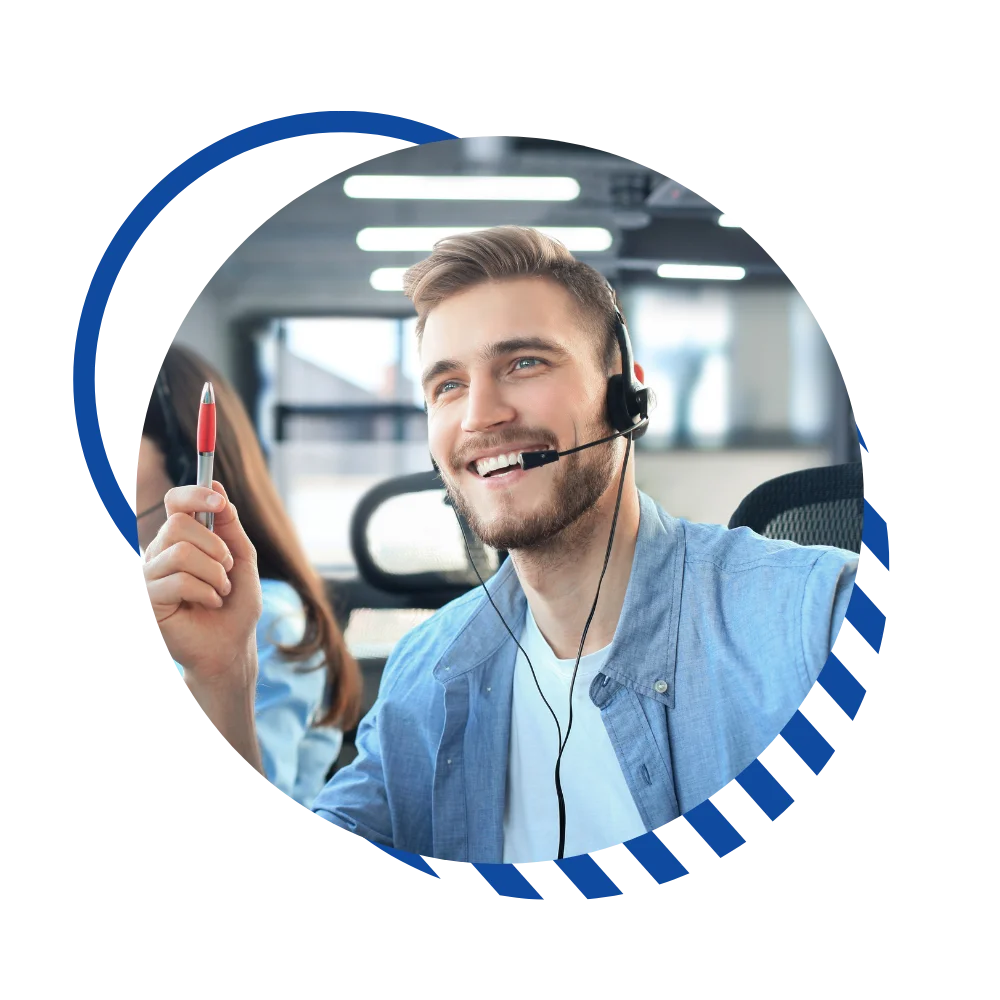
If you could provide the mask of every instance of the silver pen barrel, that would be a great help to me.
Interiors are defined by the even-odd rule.
[[[213,478],[214,452],[198,453],[197,464],[197,480],[196,485],[203,487],[212,488]],[[195,519],[210,530],[214,530],[214,514],[210,512],[198,512]]]

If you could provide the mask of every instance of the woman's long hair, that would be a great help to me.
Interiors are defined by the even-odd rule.
[[[286,581],[299,594],[306,616],[306,630],[300,643],[280,649],[289,659],[305,661],[321,650],[327,674],[326,703],[328,707],[317,725],[335,725],[347,731],[356,723],[361,703],[362,682],[358,665],[349,652],[326,597],[322,581],[311,566],[269,474],[266,462],[247,412],[234,389],[220,373],[194,352],[175,345],[170,348],[161,369],[158,385],[147,410],[143,431],[164,453],[170,477],[175,479],[179,448],[195,459],[198,405],[205,381],[213,382],[217,409],[217,438],[213,476],[221,482],[239,512],[240,521],[257,551],[259,577]]]

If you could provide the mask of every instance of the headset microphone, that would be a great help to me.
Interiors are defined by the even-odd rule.
[[[556,462],[560,458],[602,444],[607,443],[621,436],[640,430],[648,424],[648,416],[642,416],[629,430],[617,431],[611,435],[564,451],[546,450],[519,453],[518,464],[525,470],[539,467]]]

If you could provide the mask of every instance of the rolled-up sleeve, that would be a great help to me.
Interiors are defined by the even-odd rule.
[[[313,812],[325,819],[367,839],[385,846],[393,846],[392,825],[383,768],[378,727],[378,702],[359,724],[355,745],[359,754],[349,766],[337,772],[320,793],[313,804]]]
[[[858,562],[858,554],[838,549],[827,549],[820,554],[807,577],[803,591],[801,620],[802,632],[802,658],[807,681],[810,685],[815,681],[825,664],[843,623],[854,586]]]

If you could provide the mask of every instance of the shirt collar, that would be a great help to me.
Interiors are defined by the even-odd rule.
[[[673,708],[680,599],[686,546],[682,522],[666,513],[651,498],[640,492],[640,519],[632,565],[622,611],[602,673],[644,695]],[[469,671],[495,655],[512,638],[482,591],[473,611],[435,666],[434,674],[444,684]],[[507,560],[486,585],[491,598],[514,634],[519,636],[528,605],[511,560]]]

